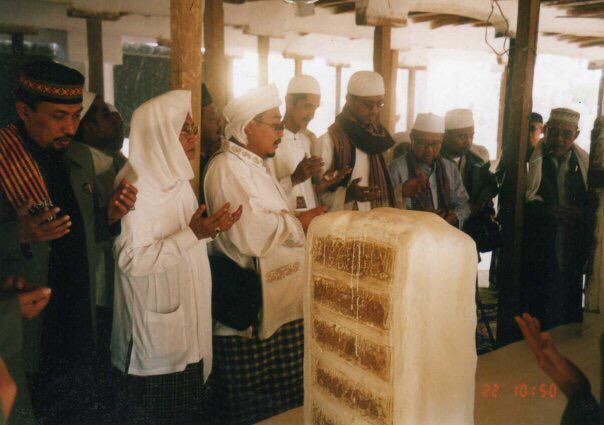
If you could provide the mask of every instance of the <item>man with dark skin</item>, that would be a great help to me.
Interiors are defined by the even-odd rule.
[[[54,293],[43,316],[25,323],[24,338],[27,343],[25,354],[35,413],[43,423],[65,423],[87,421],[80,415],[85,410],[89,415],[96,404],[96,371],[94,362],[96,345],[93,266],[95,260],[94,243],[119,230],[119,220],[133,208],[136,201],[136,188],[123,180],[104,205],[98,205],[95,198],[94,169],[88,149],[73,140],[79,124],[82,107],[83,77],[79,72],[51,61],[40,61],[25,65],[22,69],[16,94],[17,123],[0,129],[0,164],[5,172],[0,180],[0,226],[3,231],[15,228],[18,248],[12,247],[10,268],[29,282],[50,287]],[[9,244],[11,234],[1,242]],[[19,179],[23,175],[29,175],[29,180]],[[72,392],[78,392],[77,404]]]

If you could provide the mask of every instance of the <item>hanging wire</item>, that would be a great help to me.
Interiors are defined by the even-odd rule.
[[[484,37],[485,42],[490,49],[496,54],[498,58],[502,57],[504,55],[509,55],[510,48],[509,47],[509,35],[510,27],[509,22],[503,11],[499,2],[501,0],[490,0],[491,9],[486,21]],[[503,47],[503,51],[499,52],[494,46],[490,44],[488,38],[488,34],[489,24],[491,24],[491,19],[493,16],[496,6],[506,25],[504,37]]]

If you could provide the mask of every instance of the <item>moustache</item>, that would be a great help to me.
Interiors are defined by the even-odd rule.
[[[53,139],[53,142],[72,142],[73,140],[73,136],[69,135],[70,136],[65,136]]]

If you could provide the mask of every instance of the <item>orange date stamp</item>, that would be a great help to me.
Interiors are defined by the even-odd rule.
[[[515,397],[524,399],[526,398],[530,398],[553,399],[557,397],[559,390],[556,384],[552,383],[540,383],[536,384],[520,383],[513,386],[513,393]],[[501,385],[496,383],[490,384],[483,384],[483,387],[481,391],[481,396],[484,398],[497,398],[499,397],[511,389],[512,388],[506,388]]]

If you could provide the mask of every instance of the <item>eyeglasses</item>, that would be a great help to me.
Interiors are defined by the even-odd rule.
[[[260,124],[263,124],[272,128],[274,131],[279,132],[284,130],[285,128],[285,126],[283,122],[276,124],[270,124],[262,121],[256,120],[254,121]]]
[[[361,104],[366,108],[371,111],[373,108],[379,109],[378,110],[383,108],[385,104],[383,100],[373,101],[368,100],[355,97],[355,100]]]
[[[193,122],[190,125],[186,123],[183,125],[182,132],[190,136],[196,136],[199,132],[199,128],[197,124]]]

